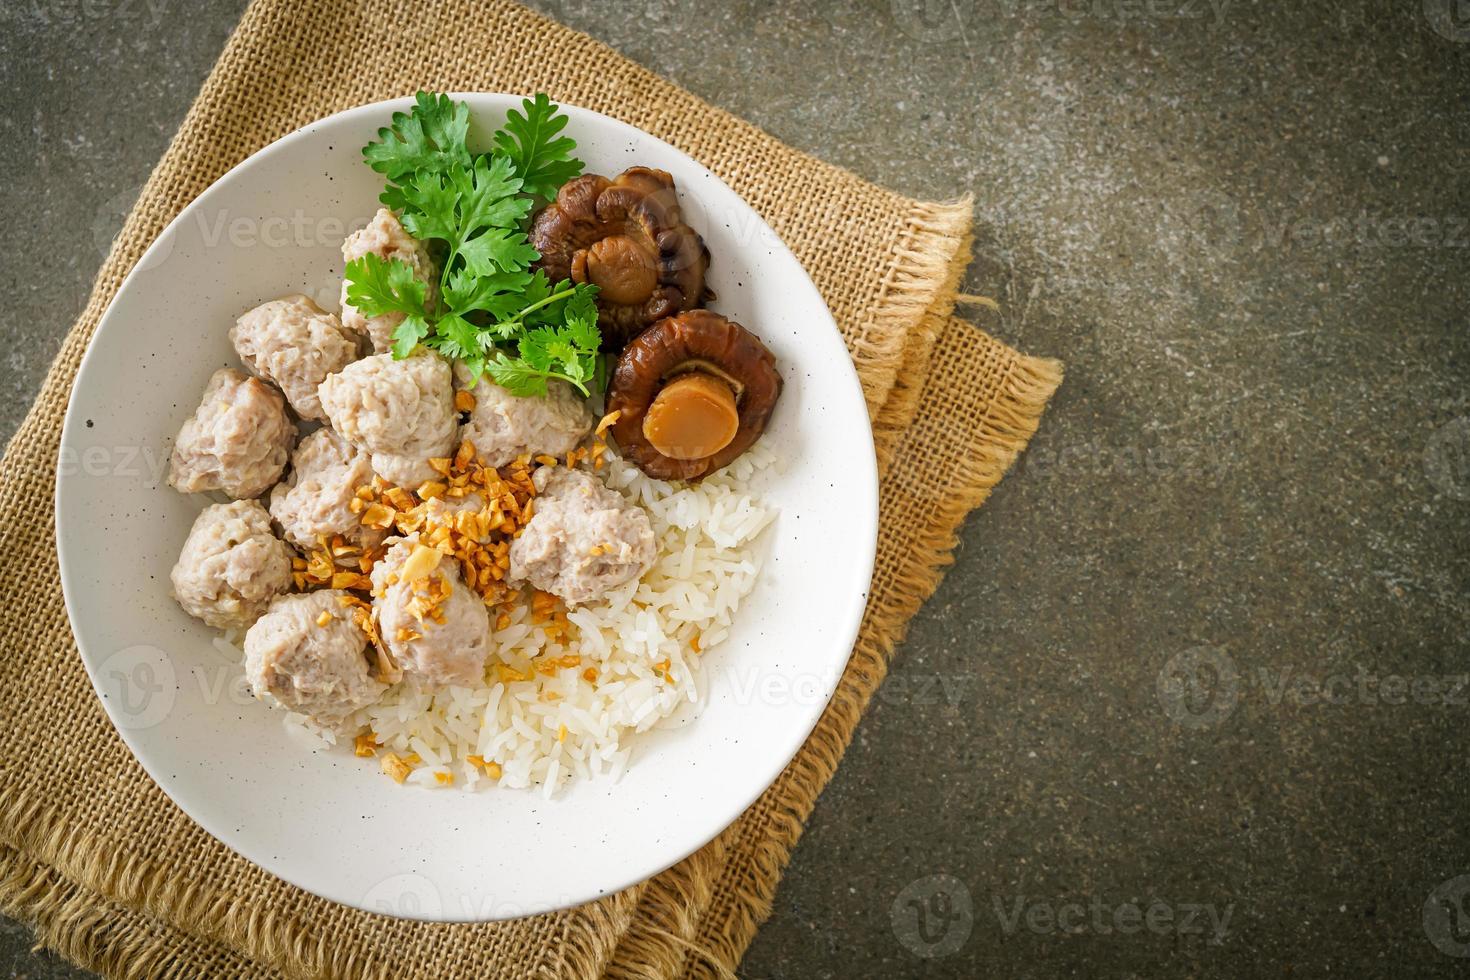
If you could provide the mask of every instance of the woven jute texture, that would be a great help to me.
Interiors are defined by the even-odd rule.
[[[968,248],[970,205],[914,202],[798,152],[623,59],[600,44],[503,0],[350,4],[331,0],[259,0],[250,7],[123,228],[35,403],[0,463],[0,711],[10,733],[0,764],[0,908],[33,923],[42,944],[107,975],[131,977],[728,976],[753,937],[816,797],[831,776],[909,618],[936,585],[964,515],[979,504],[1025,445],[1061,375],[1058,363],[1022,356],[950,314]],[[92,694],[68,628],[59,586],[50,493],[62,418],[81,355],[126,272],[171,218],[222,173],[263,145],[317,118],[357,104],[407,94],[421,87],[452,91],[546,91],[555,99],[600,110],[664,138],[714,170],[759,211],[803,261],[834,313],[862,380],[874,426],[882,480],[880,542],[875,576],[860,638],[834,701],[797,759],[757,803],[703,850],[649,882],[578,909],[500,924],[438,926],[387,919],[324,902],[269,876],[215,842],[172,805],[133,761]]]

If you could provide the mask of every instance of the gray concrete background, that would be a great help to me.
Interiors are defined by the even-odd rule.
[[[741,975],[753,978],[888,976],[1463,976],[1470,939],[1466,689],[1470,561],[1470,337],[1467,333],[1470,28],[1449,0],[1304,5],[1188,0],[837,0],[831,3],[539,0],[533,4],[797,146],[905,193],[938,198],[975,193],[980,234],[968,288],[1002,301],[983,325],[1021,348],[1066,359],[1069,375],[1028,455],[963,531],[954,569],[917,620],[836,779],[824,795]],[[88,288],[106,244],[237,18],[239,5],[133,0],[11,0],[0,17],[0,197],[6,300],[1,317],[0,430],[13,431]],[[29,955],[23,928],[0,928],[0,968],[17,978],[77,975],[52,957]]]

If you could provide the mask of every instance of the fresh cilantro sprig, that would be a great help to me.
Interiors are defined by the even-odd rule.
[[[468,149],[469,108],[444,96],[421,92],[409,113],[395,113],[391,123],[363,151],[367,163],[389,180],[380,200],[399,213],[405,229],[419,240],[434,243],[443,260],[437,291],[417,279],[410,264],[370,254],[347,264],[347,300],[369,317],[399,312],[404,318],[394,333],[393,355],[404,359],[420,344],[463,361],[476,380],[484,373],[516,395],[545,395],[548,380],[564,380],[588,394],[606,372],[597,325],[596,286],[565,281],[553,285],[543,273],[529,268],[540,257],[525,233],[534,199],[554,196],[561,184],[581,173],[583,164],[571,156],[576,142],[561,134],[568,121],[543,92],[509,112],[505,127],[493,135],[493,152],[475,155]]]
[[[600,335],[597,329],[594,298],[596,287],[564,282],[550,300],[563,301],[569,306],[586,304],[594,306],[592,313],[568,314],[545,325],[524,329],[517,342],[517,356],[513,358],[503,351],[496,351],[484,368],[496,383],[517,395],[545,395],[548,380],[558,379],[570,383],[586,394],[601,370]],[[522,314],[521,327],[537,312],[527,308]]]
[[[549,198],[553,196],[562,184],[582,173],[583,163],[570,155],[577,145],[571,138],[559,135],[569,120],[558,112],[559,107],[551,102],[545,93],[538,93],[533,100],[523,100],[524,115],[511,108],[504,128],[495,134],[494,143],[497,151],[512,161],[527,193]]]
[[[431,332],[430,315],[426,305],[426,284],[415,278],[413,266],[397,258],[389,263],[376,254],[370,253],[348,263],[346,267],[346,300],[366,316],[373,317],[395,313],[404,314],[404,319],[395,330],[393,352],[396,358],[406,358],[414,347]]]
[[[469,111],[466,103],[456,103],[446,95],[437,95],[421,91],[416,94],[416,104],[409,113],[395,112],[391,118],[391,126],[378,130],[378,141],[365,146],[362,152],[369,165],[395,183],[407,176],[422,172],[442,172],[455,165],[467,166],[473,161],[467,146]]]

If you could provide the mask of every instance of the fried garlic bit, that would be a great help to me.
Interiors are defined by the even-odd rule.
[[[547,676],[553,676],[560,670],[578,667],[581,663],[581,657],[577,655],[568,655],[559,657],[539,657],[531,662],[537,672]]]
[[[412,767],[406,760],[395,753],[389,752],[382,757],[380,764],[382,771],[397,783],[402,784],[412,772]]]
[[[380,638],[371,604],[364,598],[350,593],[338,598],[339,605],[347,610],[354,624],[360,628],[370,641],[369,649],[374,657],[377,674],[380,680],[390,684],[396,683],[402,679],[402,671],[394,659],[386,650]]]
[[[318,545],[304,556],[292,559],[293,579],[298,591],[310,591],[321,588],[367,591],[372,588],[368,575],[374,562],[382,555],[381,549],[362,550],[346,541],[341,534],[329,536],[318,536]]]
[[[423,546],[411,556],[401,576],[413,582],[431,573],[443,556],[459,560],[465,583],[490,605],[504,600],[510,592],[503,582],[509,568],[509,543],[532,516],[535,490],[530,477],[531,459],[522,457],[497,470],[482,465],[471,442],[462,442],[454,456],[430,459],[429,466],[438,476],[412,489],[388,485],[379,479],[358,491],[356,499],[361,501],[360,519],[367,526],[405,536],[418,532]],[[432,604],[421,611],[432,618]]]
[[[566,606],[560,598],[550,593],[539,590],[533,590],[531,598],[532,621],[541,625],[548,638],[554,642],[561,642],[569,635],[571,627]]]
[[[484,772],[491,780],[499,780],[502,774],[502,768],[499,763],[484,759],[481,755],[471,754],[466,756],[466,761]]]
[[[354,740],[354,752],[357,757],[366,758],[375,757],[378,744],[376,736],[370,729],[368,732],[358,735]]]

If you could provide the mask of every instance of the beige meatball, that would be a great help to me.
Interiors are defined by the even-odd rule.
[[[296,435],[296,425],[289,419],[282,394],[268,384],[227,367],[212,374],[197,410],[182,426],[172,449],[169,483],[185,493],[220,490],[237,499],[257,497],[279,479]]]
[[[410,488],[415,487],[429,480],[438,479],[438,474],[427,464],[427,457],[378,453],[371,456],[371,461],[374,472],[389,483]]]
[[[335,727],[354,711],[379,700],[388,686],[372,675],[369,669],[368,635],[354,622],[351,611],[338,601],[348,594],[341,590],[323,590],[278,597],[249,630],[244,640],[245,672],[256,697],[307,715],[323,726]]]
[[[171,576],[173,595],[187,613],[218,629],[246,629],[263,613],[275,595],[288,590],[292,584],[290,548],[272,533],[270,516],[257,500],[243,500],[208,506],[195,520]]]
[[[537,490],[532,517],[510,548],[509,580],[514,583],[525,582],[574,604],[591,601],[643,574],[656,558],[656,542],[647,514],[588,472],[557,467],[540,467],[532,477]]]
[[[458,561],[420,543],[418,533],[396,540],[373,568],[374,608],[381,640],[406,676],[416,676],[429,685],[471,686],[481,683],[490,649],[489,617],[483,600],[463,582]]]
[[[360,352],[358,338],[343,328],[336,316],[323,310],[305,295],[292,295],[257,306],[240,317],[230,332],[230,338],[240,358],[258,374],[280,387],[294,410],[302,419],[322,419],[323,415],[317,390],[323,380],[358,358]]]
[[[373,469],[387,481],[410,488],[436,476],[427,459],[451,456],[457,444],[457,416],[453,404],[452,373],[448,362],[435,353],[424,352],[400,361],[389,354],[379,354],[362,359],[326,379],[320,387],[321,401],[334,429],[355,445],[371,453]]]
[[[461,439],[470,441],[484,465],[498,468],[525,454],[561,457],[579,444],[593,429],[596,419],[583,397],[569,383],[553,380],[548,383],[546,397],[517,397],[485,376],[471,390],[476,403],[461,433]],[[456,364],[456,377],[461,386],[468,386],[469,374],[462,364]]]
[[[371,483],[373,474],[367,453],[349,443],[329,427],[323,427],[303,439],[292,456],[292,467],[289,479],[277,485],[270,495],[270,514],[280,524],[287,539],[301,549],[308,551],[319,547],[320,538],[341,534],[346,541],[363,548],[372,548],[382,542],[385,532],[365,527],[351,508],[351,502],[357,489]]]
[[[366,227],[350,235],[341,246],[345,264],[368,254],[374,254],[386,261],[399,259],[413,266],[416,278],[427,285],[426,304],[436,303],[438,273],[425,245],[408,234],[394,213],[387,209],[380,209]],[[341,296],[341,317],[344,327],[367,338],[376,352],[387,352],[393,344],[392,333],[405,317],[402,313],[390,313],[367,318],[347,301],[347,284],[344,280]]]

